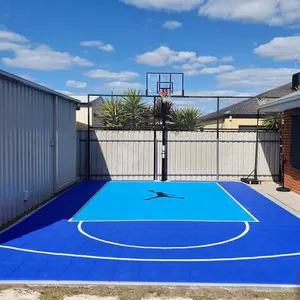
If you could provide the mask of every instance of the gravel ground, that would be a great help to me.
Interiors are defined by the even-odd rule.
[[[79,287],[57,286],[6,286],[2,285],[0,288],[0,300],[215,300],[268,300],[300,300],[300,294],[296,291],[290,291],[278,289],[277,291],[262,291],[250,289],[226,288],[183,288],[145,287],[129,287],[123,286],[113,287],[99,286]]]

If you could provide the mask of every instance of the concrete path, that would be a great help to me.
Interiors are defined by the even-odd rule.
[[[276,191],[276,188],[280,186],[275,183],[263,183],[260,185],[248,185],[252,188],[264,195],[268,198],[287,210],[293,214],[300,218],[300,195],[297,194],[291,191],[292,192],[280,192]]]

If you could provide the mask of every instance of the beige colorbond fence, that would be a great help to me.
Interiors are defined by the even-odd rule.
[[[202,132],[168,132],[168,180],[216,180],[219,173],[219,180],[238,180],[242,177],[248,176],[255,168],[256,132],[220,132],[218,141],[216,131],[206,131]],[[158,173],[157,179],[160,180],[161,170],[161,135],[158,131],[156,143],[154,143],[154,135],[152,131],[106,131],[96,130],[90,132],[90,179],[95,180],[153,180],[155,167]],[[258,176],[260,180],[267,180],[278,179],[279,173],[279,135],[274,132],[259,132],[258,155]],[[79,131],[77,140],[78,150],[78,173],[83,179],[87,177],[87,132]]]

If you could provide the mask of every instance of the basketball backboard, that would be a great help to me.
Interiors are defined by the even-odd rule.
[[[176,73],[156,72],[148,72],[146,75],[146,95],[152,96],[159,96],[161,90],[165,89],[169,91],[171,95],[185,96],[184,95],[184,74],[182,73]]]

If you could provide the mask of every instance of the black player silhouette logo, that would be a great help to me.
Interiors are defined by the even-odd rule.
[[[143,200],[151,200],[159,198],[166,198],[179,199],[184,200],[184,197],[178,197],[174,195],[163,193],[165,192],[156,192],[153,190],[149,190],[149,192],[151,192],[155,194],[156,194],[156,196],[149,198]]]

